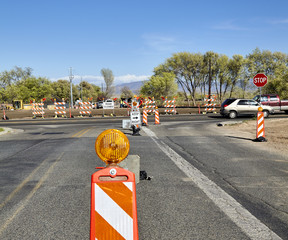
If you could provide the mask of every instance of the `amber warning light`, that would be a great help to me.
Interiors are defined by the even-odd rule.
[[[117,164],[119,163],[126,158],[129,152],[130,148],[130,144],[128,139],[124,133],[116,129],[109,129],[104,131],[97,137],[97,138],[95,142],[95,150],[99,158],[108,165],[111,164]]]

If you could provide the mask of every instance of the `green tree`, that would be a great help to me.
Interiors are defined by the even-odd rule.
[[[217,59],[216,65],[214,68],[215,73],[215,77],[214,81],[217,94],[220,101],[222,102],[223,98],[225,95],[229,85],[231,82],[229,76],[229,71],[227,65],[228,67],[229,58],[225,55],[219,55],[219,57]]]
[[[263,93],[277,93],[281,96],[285,96],[285,92],[287,92],[287,81],[288,55],[280,52],[276,52],[272,53],[271,51],[265,50],[261,51],[258,47],[252,53],[247,56],[248,65],[247,67],[250,74],[250,80],[258,73],[264,73],[268,77],[268,81],[267,85],[263,89]]]
[[[61,99],[65,99],[63,100],[70,102],[70,82],[67,80],[61,80],[61,79],[55,82],[52,82],[51,86],[53,90],[53,92],[52,96],[58,101],[60,101]],[[77,86],[73,84],[72,86],[73,98],[74,99],[80,98],[79,97],[79,92]]]
[[[7,99],[10,103],[11,102],[15,99],[20,99],[24,101],[22,102],[29,102],[34,99],[37,102],[41,101],[41,99],[46,98],[50,98],[52,95],[53,90],[51,86],[51,82],[48,79],[40,77],[39,78],[33,77],[28,77],[30,78],[23,79],[14,84],[11,85],[7,87],[6,92]]]
[[[152,96],[156,98],[156,99],[160,99],[160,97],[165,96],[170,97],[176,94],[178,86],[177,85],[175,81],[175,77],[174,73],[170,72],[162,72],[161,74],[157,74],[152,76],[149,81],[145,82],[141,89],[140,88],[140,93],[144,95],[145,96]]]
[[[218,70],[217,67],[217,61],[219,57],[219,55],[218,54],[213,52],[214,51],[209,51],[204,54],[204,59],[203,59],[206,70],[204,70],[204,74],[205,72],[207,73],[208,83],[208,92],[209,98],[211,95],[212,87],[212,83],[213,79],[215,76]]]
[[[94,99],[96,100],[100,91],[100,87],[98,87],[89,83],[86,81],[82,81],[79,85],[79,89],[81,89],[82,93],[82,100],[85,101],[90,101],[90,99]]]
[[[165,61],[165,63],[157,67],[154,71],[156,75],[162,72],[170,72],[174,73],[177,82],[181,87],[183,91],[186,98],[190,97],[193,101],[194,105],[196,104],[195,97],[197,87],[199,87],[202,80],[203,76],[201,71],[203,67],[203,55],[199,53],[194,54],[186,52],[182,52],[173,54],[173,56]]]
[[[21,68],[16,66],[15,68],[9,71],[4,71],[0,73],[0,86],[5,89],[7,86],[11,86],[12,84],[17,83],[21,80],[24,80],[32,76],[32,69],[28,67],[27,67],[24,69]]]
[[[229,60],[228,67],[230,78],[229,84],[231,85],[230,91],[230,95],[229,97],[231,98],[235,87],[236,85],[240,80],[243,75],[244,59],[242,55],[233,55],[232,59]],[[247,82],[243,81],[242,83],[244,90]]]

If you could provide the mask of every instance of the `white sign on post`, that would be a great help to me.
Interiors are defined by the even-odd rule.
[[[111,100],[110,102],[109,100],[104,102],[103,103],[103,109],[114,109],[114,101]]]
[[[131,125],[140,125],[141,123],[141,118],[140,111],[131,111],[130,116]]]

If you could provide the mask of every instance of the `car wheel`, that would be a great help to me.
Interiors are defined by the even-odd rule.
[[[264,117],[265,118],[267,118],[269,115],[269,111],[265,110],[263,111]]]
[[[236,118],[237,117],[237,113],[234,111],[230,111],[229,114],[229,118],[232,119]]]

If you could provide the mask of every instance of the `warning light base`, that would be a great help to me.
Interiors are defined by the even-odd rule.
[[[142,129],[136,127],[135,125],[132,125],[132,129],[133,131],[132,136],[140,136],[140,135],[139,131]]]

